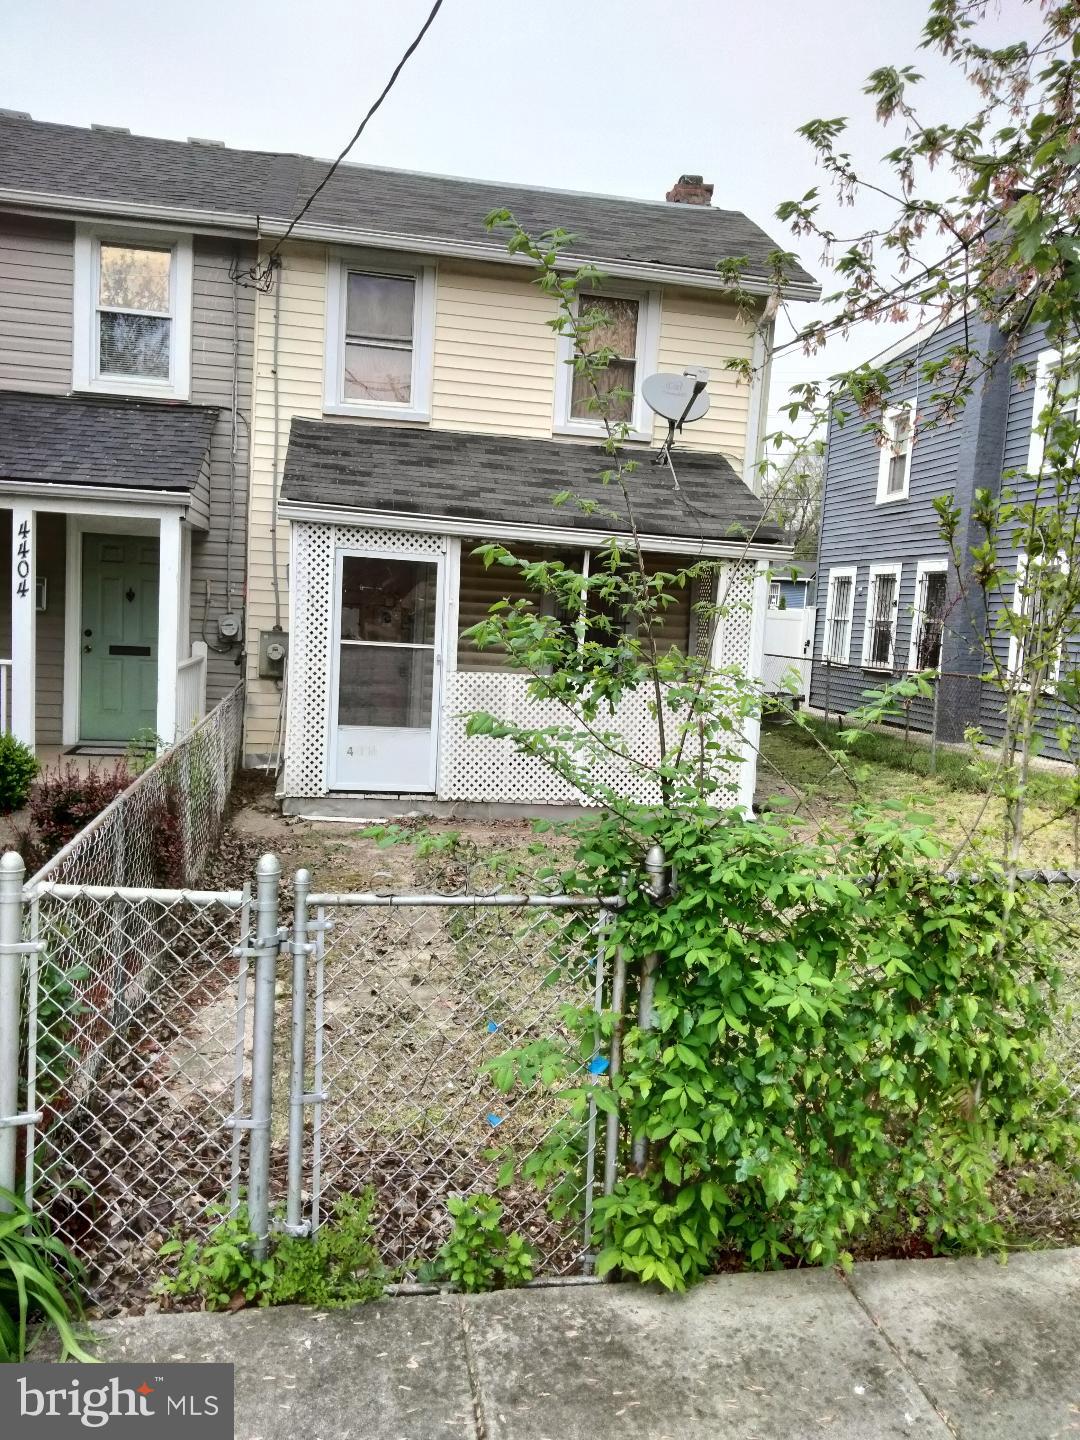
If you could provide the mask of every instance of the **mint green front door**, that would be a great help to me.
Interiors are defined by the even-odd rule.
[[[140,730],[156,728],[158,584],[159,578],[157,537],[87,534],[83,536],[82,577],[80,739],[86,741],[127,741]]]

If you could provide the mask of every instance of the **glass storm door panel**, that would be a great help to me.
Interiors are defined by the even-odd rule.
[[[156,537],[103,534],[84,534],[83,541],[80,645],[81,649],[80,738],[89,741],[128,741],[140,731],[153,731],[156,725],[159,557]]]
[[[428,793],[435,790],[435,773],[440,584],[441,566],[437,560],[350,554],[341,554],[338,566],[332,740],[333,771],[331,788],[345,790]]]

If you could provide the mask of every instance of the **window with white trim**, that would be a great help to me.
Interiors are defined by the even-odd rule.
[[[1044,664],[1045,670],[1044,688],[1051,689],[1060,677],[1064,637],[1059,633],[1058,642],[1052,654],[1043,653],[1054,632],[1060,630],[1060,601],[1055,605],[1054,586],[1040,583],[1037,577],[1050,562],[1049,557],[1030,557],[1022,552],[1017,557],[1012,611],[1023,623],[1010,633],[1008,668],[1009,678],[1022,680],[1028,668],[1029,656],[1032,665]],[[1060,554],[1055,568],[1063,577],[1069,572],[1066,557]]]
[[[576,309],[581,316],[596,317],[597,323],[581,338],[586,355],[604,349],[614,353],[605,370],[593,377],[601,399],[615,391],[628,392],[610,401],[605,413],[598,409],[592,379],[574,370],[576,351],[572,335],[560,335],[556,381],[554,429],[564,434],[604,434],[604,413],[610,422],[628,424],[630,439],[651,440],[652,420],[641,393],[641,381],[656,368],[657,342],[659,327],[659,296],[653,292],[635,294],[606,291],[601,294],[586,293],[579,296]]]
[[[866,668],[893,668],[901,575],[901,565],[871,566],[868,584],[863,644],[862,663]]]
[[[914,403],[909,401],[888,409],[883,416],[884,441],[880,449],[876,504],[906,499],[909,493],[911,464],[914,439]]]
[[[909,654],[909,669],[919,671],[940,670],[943,632],[947,600],[947,560],[918,561],[916,577],[916,589]]]
[[[190,389],[191,314],[193,262],[191,238],[132,231],[78,227],[75,244],[73,378],[75,389],[186,400]]]
[[[768,604],[768,609],[779,609],[782,593],[782,588],[780,580],[774,580],[770,582]]]
[[[1080,370],[1063,371],[1061,352],[1051,349],[1040,353],[1037,360],[1033,399],[1032,422],[1027,468],[1029,474],[1038,475],[1042,471],[1046,445],[1046,411],[1054,391],[1055,381],[1057,386],[1055,413],[1055,421],[1076,422],[1080,413]],[[1071,366],[1076,357],[1069,357]]]
[[[328,279],[324,406],[326,412],[425,421],[430,419],[434,308],[434,269],[400,260],[377,260],[331,257]]]
[[[855,567],[832,569],[829,574],[822,656],[823,660],[846,664],[849,660],[856,573]]]

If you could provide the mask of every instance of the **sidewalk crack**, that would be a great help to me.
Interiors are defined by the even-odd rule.
[[[474,1350],[472,1344],[465,1298],[459,1295],[457,1299],[458,1315],[461,1332],[463,1350],[474,1416],[475,1440],[487,1440],[488,1433],[485,1419]]]
[[[946,1412],[940,1407],[933,1395],[921,1382],[906,1360],[902,1351],[856,1290],[849,1277],[843,1270],[839,1268],[840,1279],[852,1298],[883,1340],[908,1378],[937,1416],[948,1432],[956,1440],[963,1440],[962,1433]]]

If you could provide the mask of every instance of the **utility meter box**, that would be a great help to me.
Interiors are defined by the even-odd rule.
[[[219,636],[222,640],[230,643],[239,639],[241,631],[241,615],[237,612],[228,612],[221,615],[217,621]]]
[[[267,631],[260,632],[258,658],[258,674],[260,678],[277,679],[283,678],[285,661],[288,651],[288,637],[286,632],[278,627]]]

